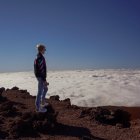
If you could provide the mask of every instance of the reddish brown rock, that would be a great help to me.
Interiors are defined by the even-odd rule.
[[[50,104],[46,107],[48,112],[44,113],[40,113],[36,112],[35,107],[35,96],[31,96],[26,90],[21,90],[17,87],[5,91],[3,87],[0,96],[0,139],[17,139],[24,140],[29,139],[34,140],[34,139],[38,140],[42,139],[59,140],[102,140],[125,140],[127,137],[127,140],[140,140],[140,107],[117,107],[113,106],[95,107],[90,108],[86,107],[79,107],[75,105],[71,105],[70,99],[66,99],[60,102],[59,95],[53,96],[46,100]]]

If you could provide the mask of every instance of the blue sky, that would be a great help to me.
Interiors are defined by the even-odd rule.
[[[140,68],[140,1],[138,0],[0,0],[0,72],[15,71],[22,71],[33,70],[33,62],[36,55],[35,45],[39,43],[45,44],[48,47],[45,56],[47,60],[48,70],[54,69],[82,69],[105,68]]]

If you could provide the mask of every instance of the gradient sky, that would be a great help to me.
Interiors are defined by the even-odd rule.
[[[0,0],[0,72],[15,71],[22,71],[33,70],[33,62],[36,55],[35,45],[39,43],[45,44],[48,47],[45,56],[47,60],[48,69],[81,69],[104,68],[140,68],[140,0]]]

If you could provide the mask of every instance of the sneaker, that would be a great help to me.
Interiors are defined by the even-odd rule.
[[[46,102],[47,103],[45,103],[40,106],[45,107],[49,105],[50,104]]]
[[[47,109],[45,108],[40,108],[36,111],[39,112],[47,112]]]

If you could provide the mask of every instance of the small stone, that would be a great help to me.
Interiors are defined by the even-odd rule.
[[[4,92],[5,90],[5,88],[3,87],[1,88],[0,89],[0,94]]]
[[[27,90],[20,90],[21,93],[27,93]]]
[[[53,95],[55,96],[50,96],[51,101],[52,100],[56,100],[59,101],[59,98],[61,98],[57,95]]]
[[[62,101],[66,102],[70,102],[70,99],[68,98],[67,97],[66,99]]]
[[[19,88],[15,86],[16,87],[14,87],[10,90],[19,90]]]
[[[123,124],[117,123],[116,126],[118,128],[123,128]]]

